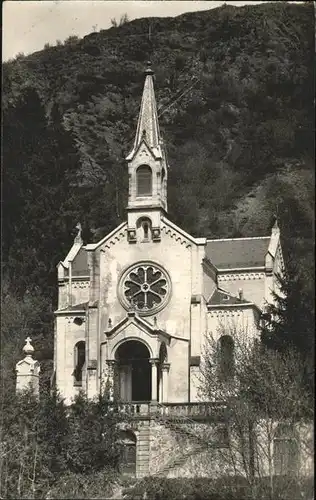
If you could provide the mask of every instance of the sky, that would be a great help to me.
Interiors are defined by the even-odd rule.
[[[146,17],[173,17],[190,11],[207,10],[218,7],[224,3],[239,6],[247,4],[258,4],[263,2],[257,1],[179,1],[161,1],[148,0],[144,1],[128,0],[111,1],[107,0],[61,0],[57,1],[45,0],[32,1],[32,0],[15,1],[5,0],[3,4],[3,43],[2,60],[6,61],[20,53],[28,54],[43,49],[45,43],[56,44],[56,40],[64,41],[69,35],[76,35],[81,38],[87,34],[111,27],[111,19],[115,17],[118,21],[125,12],[130,20]]]

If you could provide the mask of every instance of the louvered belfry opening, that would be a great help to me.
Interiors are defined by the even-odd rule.
[[[147,165],[141,165],[137,170],[136,174],[137,182],[137,195],[138,197],[147,196],[151,196],[152,194],[152,172],[151,168]]]
[[[149,361],[150,355],[147,347],[141,342],[134,340],[124,342],[118,349],[116,353],[118,375],[119,393],[119,398],[123,401],[147,402],[151,401],[151,366]]]

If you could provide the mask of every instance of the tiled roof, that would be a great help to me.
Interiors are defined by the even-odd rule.
[[[213,293],[208,303],[210,305],[222,305],[220,304],[230,305],[248,303],[250,302],[244,299],[240,299],[231,295],[224,291],[216,289]]]
[[[242,268],[264,266],[265,262],[265,256],[268,250],[270,239],[269,235],[268,237],[249,238],[245,238],[214,240],[208,240],[206,247],[206,255],[215,266],[219,269],[225,269]]]
[[[85,249],[81,247],[79,251],[74,258],[72,264],[72,275],[75,276],[81,276],[85,275],[85,276],[89,275],[90,271],[89,270],[87,258],[87,253]]]

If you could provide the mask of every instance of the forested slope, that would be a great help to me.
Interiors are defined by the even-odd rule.
[[[135,131],[143,83],[145,62],[150,59],[153,65],[161,128],[167,147],[170,166],[168,193],[170,218],[193,235],[213,237],[236,237],[268,234],[274,213],[278,215],[286,254],[299,262],[307,292],[311,298],[313,286],[312,281],[314,201],[314,88],[313,73],[314,51],[314,15],[312,3],[292,4],[279,2],[235,8],[230,6],[168,18],[140,19],[77,39],[73,38],[25,57],[21,56],[3,64],[3,217],[2,221],[3,307],[3,367],[13,366],[26,334],[34,335],[42,359],[51,357],[52,327],[52,311],[56,305],[56,264],[64,257],[72,242],[73,229],[79,220],[83,226],[85,240],[98,239],[124,220],[127,195],[127,169],[124,157],[131,145]]]

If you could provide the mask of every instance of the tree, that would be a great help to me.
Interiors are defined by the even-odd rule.
[[[288,440],[294,443],[294,434],[299,436],[301,449],[304,449],[305,461],[312,460],[311,420],[310,403],[303,382],[303,371],[300,356],[294,352],[279,353],[268,348],[252,337],[250,332],[235,325],[228,327],[220,327],[217,333],[208,333],[206,338],[200,380],[200,394],[203,400],[222,402],[226,404],[229,427],[228,448],[220,453],[221,459],[227,468],[236,476],[245,476],[253,499],[263,498],[274,500],[277,490],[281,488],[285,495],[287,488],[302,487],[306,471],[299,468],[298,464],[293,464],[292,481],[280,481],[275,471],[277,459],[276,442],[279,425],[285,425],[293,432],[293,436],[288,436]],[[225,336],[230,338],[233,343],[234,364],[233,369],[224,380],[220,369],[222,352],[217,341]]]
[[[1,496],[5,498],[34,498],[36,490],[38,478],[38,468],[41,460],[41,456],[37,440],[37,426],[36,417],[38,409],[38,402],[31,389],[17,395],[7,392],[1,394],[1,424],[0,428],[1,436],[1,452],[0,466],[1,474],[0,478]]]
[[[313,394],[314,378],[314,353],[315,321],[314,292],[309,289],[310,281],[310,277],[306,277],[299,269],[297,264],[293,259],[288,262],[287,267],[282,276],[277,276],[278,282],[278,291],[273,293],[274,303],[267,305],[266,310],[263,316],[263,322],[261,332],[261,337],[264,345],[281,353],[285,353],[294,349],[301,357],[304,364],[305,378],[305,382],[309,388],[311,394]]]
[[[29,498],[48,498],[50,494],[55,498],[74,498],[72,495],[77,494],[76,499],[83,496],[90,499],[92,490],[98,497],[115,482],[119,451],[117,440],[117,418],[110,408],[108,397],[104,393],[95,401],[89,401],[81,394],[70,407],[66,407],[63,400],[57,392],[42,392],[37,399],[31,389],[17,394],[11,391],[2,391],[1,398],[0,443],[0,498],[16,499]]]
[[[68,250],[70,232],[77,219],[77,209],[67,203],[71,191],[70,182],[72,175],[78,164],[78,156],[71,135],[63,129],[56,107],[52,109],[50,122],[48,122],[43,105],[36,90],[31,87],[18,100],[17,106],[8,107],[4,115],[5,142],[4,153],[6,164],[3,177],[3,259],[6,263],[7,272],[10,277],[10,286],[14,286],[15,292],[21,296],[26,292],[39,291],[45,297],[56,298],[56,265],[62,253]]]
[[[109,403],[109,399],[106,391],[93,401],[89,400],[82,392],[77,396],[71,406],[69,416],[69,432],[67,446],[67,465],[69,470],[75,473],[86,474],[99,471],[105,468],[115,468],[117,466],[119,458],[119,449],[117,443],[117,426],[118,420],[116,416],[112,411],[113,407]]]
[[[129,19],[127,14],[125,13],[126,14],[122,14],[119,21],[116,20],[116,18],[112,18],[111,21],[111,26],[114,27],[120,27],[129,22]]]

